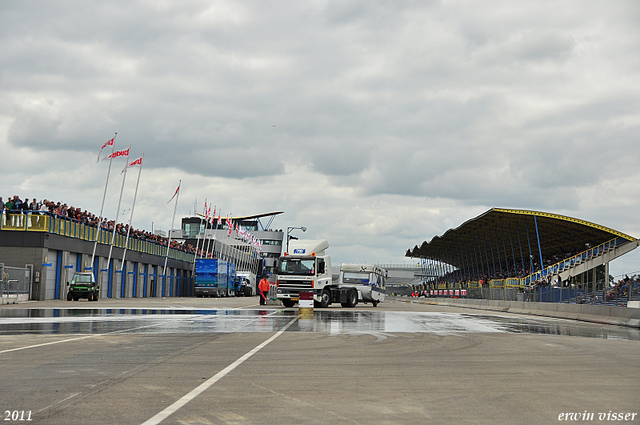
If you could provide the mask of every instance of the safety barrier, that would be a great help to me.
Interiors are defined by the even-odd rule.
[[[457,299],[443,298],[434,301],[439,305],[443,305],[524,314],[571,319],[592,322],[619,325],[640,328],[640,309],[634,308],[625,308],[603,305],[590,305],[510,301],[479,299]]]
[[[111,240],[113,236],[115,248],[124,248],[126,244],[127,249],[151,255],[164,256],[167,252],[167,246],[156,242],[136,238],[131,235],[127,244],[126,236],[116,232],[114,238],[112,230],[95,227],[70,218],[55,216],[45,212],[21,211],[0,211],[0,230],[35,232],[45,232],[78,239],[94,242],[97,234],[98,243],[105,244],[111,244]],[[170,247],[168,258],[189,262],[193,262],[194,254]]]

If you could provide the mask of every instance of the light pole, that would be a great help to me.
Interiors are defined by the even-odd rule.
[[[292,230],[297,229],[299,229],[303,231],[304,232],[306,232],[306,227],[287,227],[287,234],[286,251],[288,254],[289,250],[289,241],[291,238],[290,234]]]

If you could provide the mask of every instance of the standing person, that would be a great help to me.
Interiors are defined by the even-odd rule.
[[[19,204],[20,214],[20,225],[21,227],[25,227],[27,225],[26,220],[27,214],[28,216],[29,206],[29,198],[24,198],[26,199],[22,201],[21,200]]]
[[[29,205],[30,214],[31,222],[31,227],[34,227],[38,228],[39,226],[39,221],[40,219],[38,211],[39,211],[39,204],[36,199],[37,198],[33,198],[32,202]]]
[[[1,222],[0,223],[0,227],[4,226],[6,223],[6,218],[5,205],[2,197],[0,197],[0,218]]]
[[[270,283],[265,274],[262,279],[261,279],[259,283],[260,299],[260,305],[266,305],[266,298],[268,294],[270,287]]]
[[[9,226],[14,226],[15,224],[15,218],[12,212],[14,204],[14,198],[10,197],[9,196],[8,200],[5,205],[6,214],[10,217],[9,224]]]

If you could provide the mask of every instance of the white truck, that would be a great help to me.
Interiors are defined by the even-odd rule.
[[[355,287],[358,292],[359,300],[365,303],[371,302],[375,308],[379,302],[383,302],[385,298],[385,283],[388,276],[387,270],[381,268],[377,266],[368,264],[342,264],[340,269],[339,284],[342,287]]]
[[[277,275],[276,297],[281,301],[285,307],[293,307],[299,300],[299,292],[314,292],[314,306],[324,308],[335,302],[340,302],[343,307],[355,307],[358,302],[358,290],[354,287],[345,287],[337,284],[333,285],[331,270],[331,257],[325,254],[329,245],[327,240],[292,240],[289,245],[289,252],[285,252],[280,258],[280,264]]]
[[[252,296],[258,293],[256,286],[256,274],[250,271],[239,271],[235,274],[240,279],[239,286],[236,287],[236,296],[243,296],[247,297]]]

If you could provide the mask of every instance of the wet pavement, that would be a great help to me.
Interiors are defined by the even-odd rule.
[[[267,309],[197,309],[181,308],[159,309],[69,308],[28,308],[0,310],[0,335],[41,334],[107,334],[116,333],[139,334],[264,332],[275,332],[281,330],[294,318],[298,316],[298,309],[271,308]],[[286,332],[320,332],[332,335],[345,334],[372,334],[406,332],[445,335],[460,333],[502,333],[558,335],[594,338],[640,341],[640,330],[631,328],[580,322],[560,319],[523,317],[444,312],[366,311],[339,309],[318,310],[314,312],[313,318],[300,319]]]
[[[33,302],[0,308],[0,398],[4,412],[30,415],[33,424],[59,425],[172,424],[312,424],[341,423],[385,425],[401,423],[466,424],[546,424],[558,421],[558,414],[577,411],[637,413],[640,401],[639,329],[555,318],[394,301],[346,309],[338,306],[315,310],[310,318],[298,317],[299,311],[274,305],[259,306],[256,298],[218,299],[106,299],[94,303],[58,301]],[[173,411],[159,422],[153,419]]]

